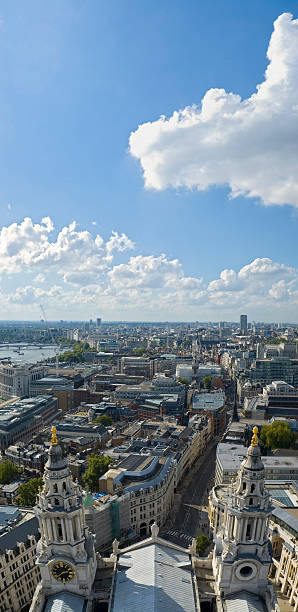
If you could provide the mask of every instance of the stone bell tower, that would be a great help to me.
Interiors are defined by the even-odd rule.
[[[40,526],[41,537],[37,546],[37,561],[41,574],[41,589],[45,597],[67,591],[87,598],[91,592],[96,570],[96,558],[94,544],[94,538],[86,527],[81,488],[78,483],[73,482],[68,464],[56,437],[56,428],[52,426],[52,436],[48,459],[44,473],[44,485],[38,496],[35,510]]]
[[[215,531],[215,546],[213,558],[213,570],[217,594],[222,597],[244,590],[260,595],[264,594],[268,585],[268,574],[271,562],[271,545],[267,535],[267,525],[268,517],[272,509],[268,492],[264,486],[264,466],[262,462],[258,438],[258,430],[255,426],[253,437],[245,459],[242,463],[236,481],[227,487],[220,485],[214,487],[210,496],[211,521]]]

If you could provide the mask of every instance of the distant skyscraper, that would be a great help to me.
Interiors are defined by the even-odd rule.
[[[241,333],[245,335],[247,332],[247,315],[240,315],[240,327]]]
[[[99,327],[100,327],[101,323],[101,318],[97,318],[96,321],[96,326]]]

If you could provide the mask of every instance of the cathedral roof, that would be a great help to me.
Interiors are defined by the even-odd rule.
[[[85,598],[77,595],[65,592],[55,595],[49,597],[43,610],[43,612],[82,612],[85,608]]]
[[[263,612],[267,609],[267,605],[265,608],[263,601],[259,596],[249,592],[243,590],[235,594],[228,596],[223,602],[223,607],[226,612]]]
[[[189,554],[168,546],[152,542],[153,543],[135,548],[131,547],[125,552],[119,556],[118,569],[115,582],[112,607],[112,612],[121,612],[125,609],[131,612],[139,612],[140,608],[144,612],[195,612],[197,608],[192,573],[185,568],[189,563]]]

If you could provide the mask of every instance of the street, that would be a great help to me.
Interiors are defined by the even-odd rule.
[[[198,459],[197,464],[193,466],[192,470],[180,485],[177,492],[177,496],[181,495],[181,500],[178,508],[173,518],[168,520],[162,531],[162,537],[182,546],[188,547],[192,538],[196,537],[201,515],[201,506],[208,506],[208,493],[213,484],[216,454],[216,443],[214,443],[202,457]]]

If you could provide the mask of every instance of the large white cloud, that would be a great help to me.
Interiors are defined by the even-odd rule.
[[[208,282],[199,275],[187,276],[179,259],[170,258],[165,254],[157,255],[137,253],[129,257],[133,243],[126,235],[114,232],[106,242],[99,234],[94,236],[84,229],[79,231],[74,223],[60,229],[51,241],[54,230],[53,222],[48,217],[36,224],[27,217],[20,223],[1,228],[0,237],[0,312],[1,318],[30,318],[39,318],[40,302],[49,310],[49,315],[58,318],[88,318],[99,312],[105,318],[166,320],[204,320],[228,318],[233,319],[240,310],[249,313],[252,318],[260,314],[261,318],[295,320],[298,306],[298,270],[282,263],[274,262],[268,258],[257,258],[239,269],[223,269],[218,277]],[[113,258],[117,253],[117,261]]]
[[[77,231],[75,221],[60,230],[55,240],[50,241],[50,235],[54,229],[54,224],[49,217],[43,218],[40,223],[33,223],[32,219],[27,217],[19,224],[13,223],[7,227],[2,227],[0,234],[0,273],[14,274],[23,271],[48,272],[52,270],[63,277],[64,281],[76,285],[86,284],[99,280],[103,271],[109,268],[116,252],[122,252],[133,248],[133,242],[124,234],[119,235],[114,230],[106,243],[98,233],[95,237],[86,230]]]
[[[298,207],[298,20],[294,20],[291,14],[285,12],[276,20],[267,53],[269,62],[264,80],[250,98],[242,100],[240,96],[217,88],[208,90],[199,106],[193,106],[177,111],[169,118],[162,116],[155,121],[142,124],[130,137],[130,152],[142,165],[146,187],[161,190],[171,186],[175,188],[183,187],[204,190],[213,185],[229,185],[233,197],[240,195],[261,198],[264,204],[290,204]]]
[[[115,266],[108,274],[109,284],[112,289],[124,289],[129,290],[133,288],[162,289],[162,290],[175,289],[192,289],[197,287],[201,282],[198,278],[185,277],[181,264],[178,259],[170,260],[163,254],[158,257],[138,255],[130,258],[128,264],[122,264]]]

